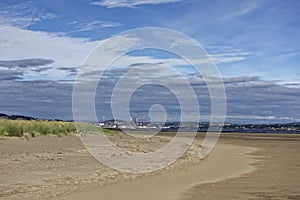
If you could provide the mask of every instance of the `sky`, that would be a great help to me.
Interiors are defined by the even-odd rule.
[[[87,57],[99,44],[116,34],[133,28],[150,27],[166,28],[181,32],[198,42],[216,65],[222,77],[226,92],[227,112],[225,121],[235,123],[275,123],[300,122],[300,1],[294,0],[281,1],[277,0],[229,0],[225,1],[217,0],[212,1],[204,0],[77,0],[70,1],[62,0],[34,0],[30,1],[0,0],[0,113],[26,115],[43,118],[73,119],[72,108],[72,97],[73,87],[76,77]],[[133,93],[129,103],[131,117],[148,118],[152,105],[162,105],[170,121],[177,120],[180,115],[180,107],[176,95],[163,86],[155,84],[146,85],[148,79],[158,78],[171,80],[170,76],[163,66],[171,66],[182,74],[182,78],[177,78],[175,83],[181,87],[182,80],[188,80],[196,93],[203,121],[209,121],[211,113],[211,100],[206,86],[203,82],[203,74],[194,75],[196,71],[177,55],[157,50],[147,50],[140,52],[134,52],[123,56],[108,70],[104,72],[96,92],[95,107],[99,120],[113,118],[111,105],[112,92],[118,81],[132,68],[140,72],[145,71],[147,78],[142,74],[136,76],[136,81],[146,83]]]

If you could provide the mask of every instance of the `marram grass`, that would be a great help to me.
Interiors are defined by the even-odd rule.
[[[34,137],[36,135],[45,135],[49,134],[58,135],[65,135],[70,134],[76,132],[76,128],[74,124],[75,123],[70,122],[52,121],[39,121],[33,120],[29,121],[23,120],[14,120],[0,119],[0,136],[13,136],[20,137],[25,135],[28,134]]]
[[[81,122],[75,122],[77,123],[71,122],[53,121],[23,120],[18,120],[0,119],[0,136],[20,137],[30,135],[34,137],[38,135],[47,135],[49,134],[61,136],[62,135],[66,135],[78,132],[83,133],[81,134],[90,133],[99,134],[100,131],[107,135],[111,135],[121,133],[118,130],[102,129],[99,127],[92,124]]]

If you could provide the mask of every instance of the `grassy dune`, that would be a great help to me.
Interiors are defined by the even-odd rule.
[[[74,133],[78,130],[81,133],[93,133],[98,134],[102,130],[102,132],[108,135],[118,134],[120,132],[116,130],[106,129],[101,129],[101,128],[92,124],[80,122],[76,122],[76,127],[74,122],[50,121],[25,120],[18,120],[0,119],[0,136],[23,137],[21,136],[30,135],[34,137],[38,135],[46,135],[51,134],[60,136],[61,135],[66,135]]]
[[[14,120],[0,119],[0,136],[16,136],[18,137],[23,136],[28,134],[32,136],[33,137],[37,135],[45,135],[49,134],[60,135],[66,135],[72,133],[74,133],[76,130],[75,124],[71,122],[51,121],[37,121],[33,120],[29,121],[25,120]]]

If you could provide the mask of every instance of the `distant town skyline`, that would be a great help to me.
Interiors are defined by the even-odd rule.
[[[22,1],[18,0],[2,0],[0,4],[0,113],[26,115],[41,118],[73,119],[72,112],[72,98],[73,84],[80,67],[92,50],[101,42],[115,34],[132,28],[149,27],[162,27],[182,32],[200,43],[215,63],[224,81],[227,99],[227,113],[226,122],[237,123],[284,123],[300,121],[300,37],[300,2],[295,0],[285,1],[274,0],[251,1],[230,1],[156,0],[114,0],[76,0],[72,1],[58,0],[51,1],[43,0]],[[210,117],[210,103],[209,94],[199,74],[195,75],[194,69],[177,56],[165,52],[148,50],[127,55],[115,62],[112,69],[106,72],[97,90],[95,101],[98,118],[101,122],[103,115],[108,119],[113,118],[111,108],[111,97],[114,85],[132,66],[152,69],[151,77],[168,78],[168,74],[164,71],[163,66],[168,65],[179,71],[191,84],[198,96],[202,121],[208,121]],[[180,107],[176,98],[167,88],[152,84],[138,89],[133,95],[129,103],[131,116],[149,118],[149,110],[153,104],[159,104],[164,107],[169,121],[180,119]]]

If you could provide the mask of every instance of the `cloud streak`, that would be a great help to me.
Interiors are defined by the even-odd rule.
[[[88,22],[81,22],[75,21],[69,24],[74,25],[75,31],[76,32],[84,32],[94,30],[100,30],[106,28],[112,28],[122,26],[122,24],[117,22],[108,21],[94,20],[96,21]]]
[[[174,3],[182,1],[183,0],[103,0],[101,1],[93,2],[91,3],[92,5],[101,6],[109,8],[125,7],[128,8],[134,8],[141,5],[154,5],[161,4]]]
[[[234,11],[227,15],[221,17],[220,19],[221,21],[226,20],[230,20],[234,18],[240,17],[244,15],[246,15],[252,12],[258,8],[259,8],[260,5],[259,4],[256,0],[251,0],[253,1],[246,1],[242,4]]]
[[[17,80],[22,79],[23,74],[24,73],[19,71],[5,70],[0,70],[0,81],[4,81]]]
[[[54,61],[54,60],[49,59],[37,58],[32,58],[30,59],[9,60],[0,60],[0,67],[11,68],[27,68],[40,66],[49,65],[55,62]]]

